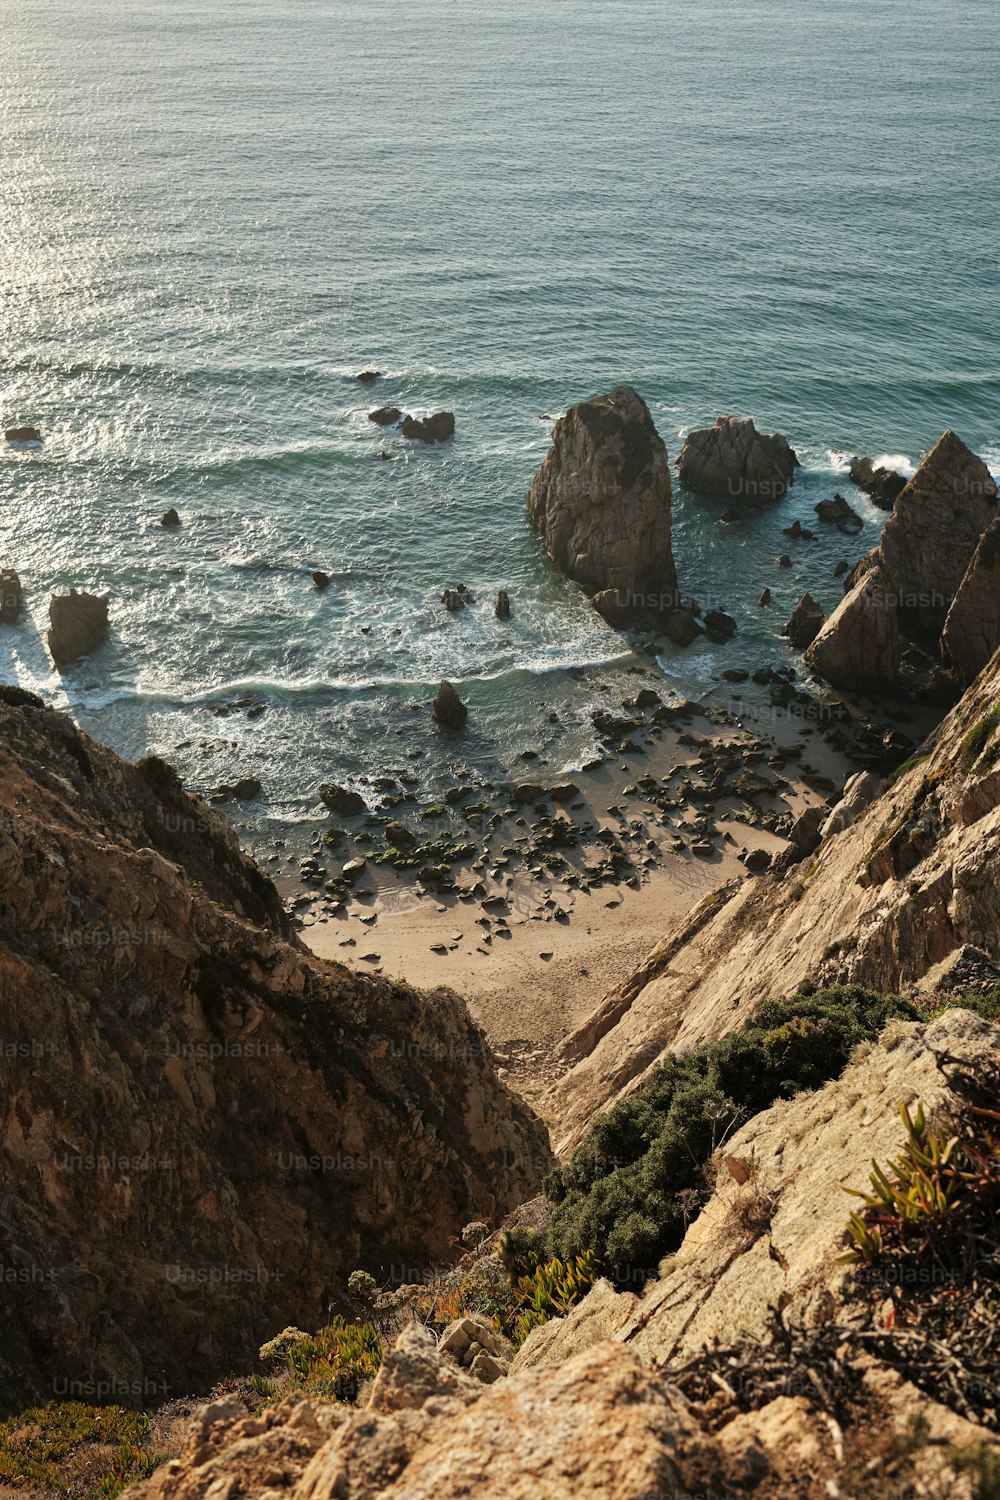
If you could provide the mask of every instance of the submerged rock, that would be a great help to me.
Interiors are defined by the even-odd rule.
[[[68,596],[53,595],[49,607],[50,623],[47,640],[50,653],[57,666],[69,664],[94,650],[105,638],[108,622],[108,596],[96,596],[88,593],[71,590]]]
[[[593,595],[618,593],[598,606],[606,618],[620,611],[639,613],[672,606],[676,601],[677,580],[671,546],[671,484],[667,452],[644,402],[631,387],[623,385],[572,406],[553,428],[551,448],[533,480],[527,498],[528,515],[554,564]]]
[[[423,419],[405,416],[400,425],[400,430],[404,438],[418,440],[427,444],[446,441],[455,434],[455,418],[452,412],[440,412]]]
[[[782,434],[761,435],[751,419],[732,415],[717,417],[715,427],[689,432],[678,460],[679,476],[685,487],[695,492],[732,498],[754,505],[781,498],[792,483],[798,459]]]
[[[377,381],[381,376],[381,372],[376,370],[368,369],[357,374],[356,378],[360,383],[367,384],[371,384]]]
[[[468,708],[462,701],[453,685],[446,680],[442,680],[432,706],[432,714],[435,721],[447,727],[458,729],[464,727],[468,716]]]
[[[0,573],[0,623],[16,623],[22,607],[23,597],[22,585],[18,573],[12,569],[3,569]]]

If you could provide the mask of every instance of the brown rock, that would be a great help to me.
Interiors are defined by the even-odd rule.
[[[161,515],[159,524],[165,528],[175,528],[181,525],[179,514],[175,508],[171,507]]]
[[[875,467],[870,458],[856,456],[850,460],[849,477],[854,484],[870,497],[875,505],[884,510],[891,511],[897,498],[907,483],[905,476],[881,466]]]
[[[373,410],[368,415],[368,421],[383,427],[393,425],[399,421],[403,414],[400,409],[393,406],[389,406]]]
[[[826,618],[825,611],[807,591],[799,601],[782,631],[794,648],[802,649],[808,646],[814,641]]]
[[[628,592],[615,589],[604,589],[594,594],[591,599],[592,606],[613,629],[625,630],[635,623],[636,613],[630,602],[632,597]]]
[[[5,439],[9,442],[38,442],[42,441],[40,432],[37,428],[30,426],[23,426],[5,430]]]
[[[377,381],[381,375],[380,371],[368,369],[357,374],[356,378],[360,383],[367,384],[371,384]]]
[[[1000,646],[1000,518],[996,518],[983,534],[948,613],[941,641],[942,655],[955,666],[965,682],[971,681],[987,664]]]
[[[758,603],[759,603],[760,607],[766,607],[770,605],[772,601],[772,596],[770,588],[765,588],[760,595]]]
[[[357,792],[334,783],[325,783],[319,787],[317,795],[325,805],[342,816],[355,817],[366,809],[364,798]]]
[[[685,487],[697,493],[725,496],[753,504],[761,504],[783,496],[791,484],[798,461],[786,439],[780,434],[760,435],[751,419],[731,415],[717,417],[715,427],[689,432],[678,461],[679,476]]]
[[[329,587],[331,580],[330,575],[321,570],[313,570],[310,575],[313,583],[318,592],[323,592]]]
[[[719,642],[727,642],[736,631],[737,627],[735,619],[724,611],[717,609],[706,611],[704,618],[704,625],[710,639]]]
[[[49,609],[50,625],[47,637],[49,651],[57,666],[67,665],[94,650],[103,640],[106,634],[108,621],[108,596],[95,596],[88,593],[71,590],[68,596],[52,596]]]
[[[671,546],[671,486],[667,453],[644,402],[630,386],[621,386],[574,406],[554,425],[552,447],[534,478],[527,499],[528,514],[555,565],[594,594],[617,591],[616,609],[654,610],[674,604],[677,584]],[[600,606],[607,619],[610,600]]]
[[[806,652],[805,660],[817,674],[836,686],[853,691],[876,692],[891,686],[896,681],[901,655],[900,635],[894,596],[881,569],[876,567],[868,571],[827,620]]]
[[[427,444],[446,441],[455,434],[455,418],[452,412],[440,412],[423,419],[405,416],[400,425],[400,431],[405,438],[418,440]]]
[[[498,620],[506,620],[510,618],[511,614],[511,607],[508,594],[503,589],[498,592],[495,608],[495,615]]]
[[[898,497],[881,535],[880,551],[883,570],[896,596],[901,623],[916,639],[937,644],[951,604],[966,573],[982,535],[996,514],[997,487],[985,464],[949,429],[932,449]]]
[[[818,502],[815,508],[820,519],[836,525],[843,534],[853,536],[858,534],[863,528],[864,523],[861,517],[850,505],[843,496],[837,494],[831,499]]]
[[[442,681],[432,706],[433,717],[439,723],[448,727],[458,729],[465,725],[468,715],[468,709],[451,683],[447,681]]]
[[[16,623],[22,607],[23,593],[20,578],[14,569],[3,569],[0,573],[0,623]]]

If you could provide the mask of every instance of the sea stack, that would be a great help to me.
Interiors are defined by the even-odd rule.
[[[760,505],[782,497],[792,482],[798,459],[783,434],[760,435],[751,419],[734,415],[721,415],[713,427],[693,431],[688,434],[677,463],[681,483],[692,492],[729,498],[751,505]]]
[[[642,399],[631,386],[623,385],[572,406],[553,428],[551,447],[526,496],[528,514],[554,564],[593,595],[614,591],[622,617],[674,606],[678,581],[671,546],[671,484],[667,450]]]
[[[17,573],[12,569],[3,569],[0,573],[0,623],[16,623],[21,611],[23,596],[21,581]]]
[[[57,666],[67,665],[94,650],[104,640],[108,622],[108,596],[96,596],[88,593],[71,590],[68,596],[53,596],[50,602],[50,628],[47,635],[47,642],[52,659]]]

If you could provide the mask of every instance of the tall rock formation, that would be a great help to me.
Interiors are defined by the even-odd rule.
[[[996,514],[997,488],[985,464],[949,429],[942,435],[898,497],[881,535],[880,550],[882,567],[897,598],[901,624],[915,639],[936,647],[949,610],[983,534]]]
[[[751,419],[732,415],[717,417],[714,427],[692,431],[687,437],[678,461],[679,476],[685,487],[697,493],[721,496],[753,505],[781,498],[792,483],[798,459],[782,434],[761,435]]]
[[[528,515],[556,566],[592,594],[616,590],[621,608],[638,611],[670,607],[676,600],[677,580],[671,545],[671,483],[667,452],[644,402],[630,386],[624,385],[571,407],[553,428],[551,447],[526,496]]]
[[[964,680],[969,682],[984,668],[1000,645],[1000,516],[991,523],[983,534],[948,613],[941,640],[942,656],[956,667]]]
[[[864,574],[821,627],[806,651],[805,661],[821,676],[834,685],[850,691],[877,692],[895,683],[901,659],[900,633],[894,597],[882,570],[877,565]]]
[[[254,1365],[258,1344],[288,1324],[320,1326],[352,1270],[430,1267],[446,1254],[455,1234],[472,1219],[495,1220],[536,1190],[549,1153],[544,1127],[499,1081],[483,1038],[459,997],[442,990],[429,994],[315,959],[290,937],[275,887],[243,854],[223,817],[182,789],[173,770],[157,759],[131,766],[90,739],[61,714],[0,695],[0,1259],[4,1296],[0,1327],[0,1407],[16,1408],[57,1395],[98,1391],[148,1407]]]

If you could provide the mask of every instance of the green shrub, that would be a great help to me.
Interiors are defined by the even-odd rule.
[[[381,1362],[382,1348],[378,1331],[371,1323],[351,1324],[339,1316],[313,1337],[291,1343],[287,1351],[291,1388],[348,1404],[355,1402],[363,1385],[377,1374]]]
[[[147,1415],[114,1406],[95,1407],[73,1402],[53,1402],[43,1407],[32,1408],[0,1424],[0,1480],[17,1489],[37,1486],[59,1495],[90,1493],[96,1474],[99,1495],[113,1500],[130,1484],[150,1474],[160,1459],[145,1448],[151,1427]]]
[[[647,1084],[597,1119],[577,1152],[546,1179],[545,1190],[554,1207],[549,1239],[551,1252],[565,1261],[592,1251],[602,1268],[621,1285],[655,1276],[660,1258],[677,1248],[704,1189],[704,1166],[738,1125],[779,1099],[816,1087],[839,1075],[855,1045],[876,1036],[890,1017],[918,1018],[912,1006],[897,997],[880,996],[858,986],[836,986],[810,994],[802,994],[762,1004],[744,1026],[729,1036],[680,1056],[670,1056]]]
[[[961,765],[963,770],[967,772],[971,770],[986,748],[1000,724],[1000,707],[996,707],[985,714],[964,737],[961,753]]]
[[[566,1263],[557,1258],[535,1266],[533,1271],[518,1278],[515,1284],[516,1310],[510,1331],[515,1346],[520,1347],[532,1329],[556,1317],[565,1316],[590,1290],[598,1274],[594,1255],[590,1251]]]

